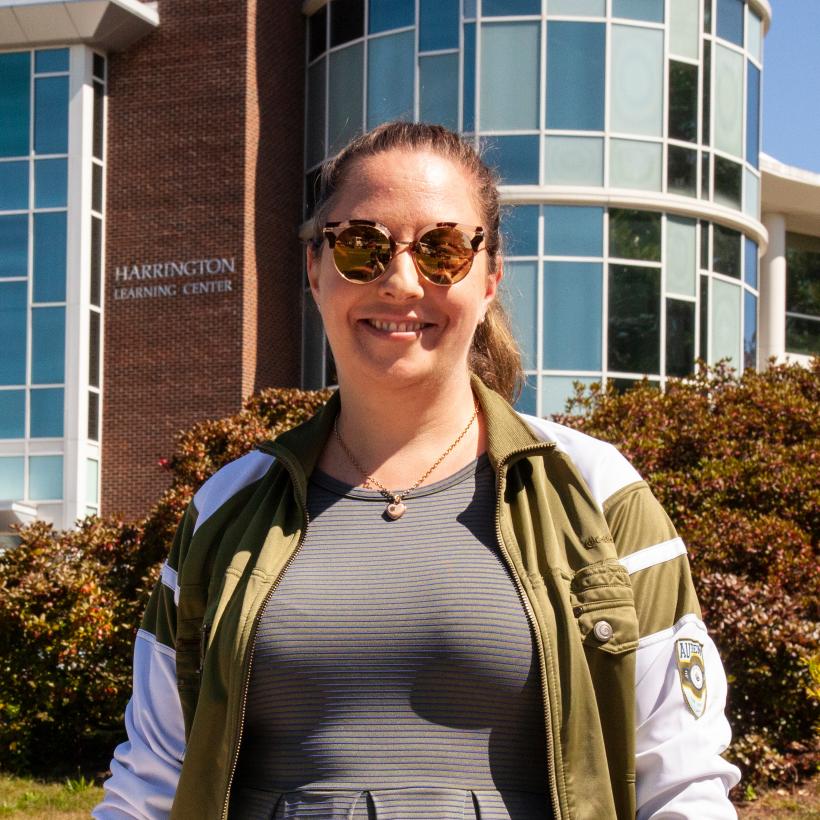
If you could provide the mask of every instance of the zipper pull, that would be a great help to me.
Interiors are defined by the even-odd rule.
[[[202,669],[204,664],[204,660],[208,645],[208,641],[211,629],[211,623],[203,623],[201,630],[200,642],[199,665],[198,672],[201,676]]]

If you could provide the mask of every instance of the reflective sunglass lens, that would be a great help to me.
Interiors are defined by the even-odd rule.
[[[373,226],[354,225],[344,229],[336,238],[333,251],[335,264],[340,273],[347,279],[354,282],[370,282],[382,274],[389,263],[391,256],[390,239]]]
[[[426,232],[416,243],[415,257],[422,274],[435,284],[448,285],[457,283],[467,275],[471,267],[474,254],[469,238],[461,230],[450,227],[439,227]]]

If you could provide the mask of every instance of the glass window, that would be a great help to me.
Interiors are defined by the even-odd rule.
[[[371,128],[386,121],[397,119],[414,120],[415,35],[413,31],[370,39],[368,43],[368,96],[367,127]]]
[[[542,416],[565,412],[567,400],[575,395],[574,382],[580,382],[587,387],[595,382],[601,382],[600,378],[596,378],[573,376],[543,376],[541,380],[541,410]]]
[[[0,156],[6,157],[17,156],[27,156],[29,152],[30,102],[30,52],[25,52],[0,54],[0,89],[2,89],[2,126],[0,126]]]
[[[760,71],[752,63],[747,62],[748,69],[747,76],[747,119],[746,142],[746,160],[756,168],[759,164],[760,120]]]
[[[96,158],[102,160],[103,156],[104,140],[105,133],[104,130],[105,92],[103,84],[98,82],[93,82],[93,136],[92,155]]]
[[[715,171],[714,194],[714,201],[719,204],[735,208],[741,208],[742,165],[715,154],[714,161]]]
[[[539,125],[539,95],[540,23],[517,22],[483,25],[481,31],[481,72],[480,127],[482,131],[496,130],[535,129]]]
[[[316,168],[305,174],[305,217],[310,216],[313,211],[318,195],[318,191],[320,183],[320,168]]]
[[[663,23],[664,19],[664,0],[613,0],[613,16],[617,17],[642,20],[646,21]]]
[[[669,97],[668,134],[669,138],[692,142],[697,142],[698,114],[698,70],[697,66],[672,60],[669,65],[670,69],[669,78]]]
[[[718,224],[713,224],[713,259],[712,270],[727,275],[740,278],[741,240],[741,234],[737,231],[730,229]]]
[[[368,27],[371,34],[409,26],[415,24],[415,0],[369,0],[369,6]]]
[[[527,15],[539,15],[541,12],[541,0],[482,0],[482,16]]]
[[[545,184],[560,185],[602,186],[603,182],[603,139],[595,137],[549,136],[545,138]]]
[[[61,307],[42,307],[31,310],[32,322],[32,361],[31,365],[32,383],[38,384],[59,383],[64,382],[65,336],[65,309]]]
[[[92,165],[92,209],[97,211],[98,213],[102,213],[103,207],[103,169],[101,165],[94,163]]]
[[[100,306],[101,277],[102,263],[101,257],[102,239],[102,222],[98,217],[92,216],[91,223],[91,255],[89,271],[90,277],[90,301],[92,305]]]
[[[744,281],[754,289],[758,289],[758,248],[757,244],[745,236],[744,241],[745,252]]]
[[[743,77],[744,59],[741,55],[717,44],[715,48],[715,91],[714,146],[723,151],[741,157],[743,148],[742,138],[743,124]]]
[[[69,70],[69,52],[67,48],[55,49],[41,50],[35,51],[35,73],[64,72]]]
[[[94,52],[92,62],[93,66],[92,71],[94,77],[104,81],[105,77],[106,62],[104,56]]]
[[[709,41],[704,41],[703,46],[703,79],[702,102],[702,126],[701,141],[703,145],[711,145],[711,132],[710,128],[711,118],[710,110],[711,106],[711,45]]]
[[[459,47],[458,36],[459,14],[459,0],[420,0],[419,11],[419,51],[426,51],[439,50]]]
[[[50,455],[48,456],[30,456],[29,461],[29,490],[28,497],[32,500],[42,500],[61,499],[63,495],[63,457],[58,455]]]
[[[89,314],[89,386],[100,388],[100,383],[99,377],[100,373],[100,314],[92,310]]]
[[[97,505],[99,502],[99,462],[94,459],[86,459],[86,502],[90,505]]]
[[[694,371],[695,353],[695,303],[673,299],[666,299],[667,310],[666,321],[666,375],[680,377],[690,376]]]
[[[661,258],[661,213],[611,208],[609,212],[609,241],[610,255],[615,257],[660,262]]]
[[[786,258],[787,274],[786,310],[792,312],[820,318],[820,238],[788,233]]]
[[[26,338],[27,282],[0,282],[0,350],[4,351],[0,359],[0,385],[15,385],[24,384],[26,380]]]
[[[604,130],[605,25],[601,23],[550,21],[548,25],[546,126],[551,129]]]
[[[698,355],[701,360],[708,361],[709,313],[709,282],[710,278],[706,275],[701,275],[700,280],[700,295],[699,322],[700,326],[699,333],[699,351]]]
[[[667,185],[668,192],[678,194],[695,197],[697,193],[697,150],[669,144],[668,150]]]
[[[88,438],[93,441],[99,441],[99,393],[93,391],[89,391],[88,396],[88,428],[87,430]],[[336,383],[334,381],[325,381],[326,384]]]
[[[459,57],[457,53],[419,57],[419,73],[420,117],[422,121],[441,124],[453,130],[458,130],[458,65]]]
[[[538,152],[539,139],[537,135],[507,136],[487,137],[484,141],[485,148],[482,152],[482,156],[485,162],[497,171],[501,179],[502,184],[537,184],[538,180],[539,159]]]
[[[52,208],[65,207],[67,203],[67,159],[42,159],[35,161],[35,208]]]
[[[30,393],[31,406],[30,433],[31,437],[62,437],[64,433],[63,417],[64,411],[64,392],[62,388],[43,388],[39,389],[32,389]]]
[[[614,25],[611,32],[610,111],[611,131],[652,136],[661,136],[663,123],[663,31],[629,26]]]
[[[717,0],[717,35],[722,38],[742,47],[744,42],[743,31],[743,26],[745,6],[744,0]]]
[[[709,270],[709,261],[710,257],[709,250],[709,223],[701,219],[700,224],[700,267],[705,270]]]
[[[66,153],[68,149],[68,76],[40,78],[35,79],[34,151],[41,154],[56,153]]]
[[[703,152],[701,156],[701,183],[700,198],[709,200],[711,196],[710,177],[710,154],[707,152]]]
[[[464,24],[463,69],[463,131],[472,133],[475,129],[475,69],[476,65],[475,46],[475,23]]]
[[[666,289],[668,293],[690,296],[696,296],[697,259],[696,252],[696,220],[673,216],[668,216],[666,220],[666,244],[665,257],[667,261],[666,268]]]
[[[539,207],[535,205],[506,206],[502,213],[502,233],[506,243],[504,252],[506,256],[533,256],[538,254],[538,227]]]
[[[699,8],[700,4],[699,0],[674,0],[670,3],[669,12],[670,16],[669,31],[670,42],[669,47],[671,54],[696,59],[699,55]]]
[[[571,370],[599,370],[601,366],[602,282],[602,263],[561,261],[544,263],[543,306],[543,368],[548,369]]]
[[[544,253],[549,256],[568,256],[599,257],[603,256],[603,209],[596,207],[566,206],[550,205],[544,207]]]
[[[609,265],[609,278],[608,366],[610,370],[646,374],[658,374],[660,369],[660,271],[655,268]]]
[[[330,4],[330,46],[334,47],[358,38],[364,36],[364,0],[333,0]]]
[[[721,359],[729,358],[734,367],[739,367],[741,363],[740,353],[741,335],[741,287],[718,279],[713,279],[712,286],[711,322],[711,364],[715,363]]]
[[[465,18],[472,18],[476,17],[476,0],[463,0],[463,13]]]
[[[820,355],[820,320],[786,315],[786,348],[789,352],[806,355]]]
[[[662,182],[662,147],[660,143],[655,143],[630,140],[612,139],[610,143],[610,183],[613,187],[632,188],[656,191],[660,191]]]
[[[525,369],[531,370],[536,368],[537,310],[537,262],[516,261],[507,263],[502,287],[504,292],[503,301],[508,308],[513,329],[522,354],[522,364]]]
[[[527,376],[524,380],[522,387],[521,393],[514,406],[518,412],[530,415],[535,415],[537,411],[537,377],[533,376]]]
[[[23,438],[25,434],[25,390],[0,390],[0,439],[8,439]]]
[[[329,100],[328,121],[328,154],[333,155],[343,148],[353,137],[362,132],[363,104],[363,44],[357,44],[332,53],[329,57],[329,70],[328,93]]]
[[[761,19],[751,8],[747,6],[746,47],[751,56],[759,62],[761,61],[762,23],[761,25]]]
[[[327,24],[327,5],[324,5],[308,18],[308,60],[311,61],[321,55],[326,50]]]
[[[324,160],[325,155],[325,115],[326,93],[326,65],[323,58],[308,69],[307,86],[307,123],[306,146],[306,163],[309,168]]]
[[[0,498],[6,500],[19,500],[23,498],[24,494],[24,460],[22,456],[2,456],[0,459]]]
[[[65,300],[66,286],[66,254],[67,238],[66,211],[58,212],[36,213],[34,219],[33,302],[60,302]]]
[[[760,194],[760,183],[758,177],[747,168],[744,168],[744,180],[743,209],[744,213],[756,219],[759,219],[760,206],[760,202],[759,198]]]
[[[548,0],[547,7],[548,16],[605,16],[606,12],[606,7],[605,0]]]
[[[19,277],[27,276],[28,262],[28,215],[22,214],[0,216],[0,247],[2,251],[0,255],[0,278]]]
[[[753,369],[757,369],[757,299],[754,294],[744,290],[744,368]]]
[[[19,162],[0,162],[0,210],[26,210],[29,206],[29,165],[27,161]]]

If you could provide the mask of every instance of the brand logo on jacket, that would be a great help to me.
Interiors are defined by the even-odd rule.
[[[700,718],[705,710],[707,689],[706,684],[703,644],[697,641],[689,639],[678,639],[675,644],[675,655],[680,678],[682,691],[685,703],[696,719]]]

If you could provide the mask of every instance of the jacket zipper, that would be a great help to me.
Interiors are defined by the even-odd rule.
[[[251,674],[253,664],[258,626],[265,609],[280,581],[304,542],[309,521],[306,503],[302,502],[303,520],[303,526],[296,547],[266,594],[254,617],[251,634],[247,668],[244,677],[240,707],[239,728],[234,747],[234,754],[223,805],[222,820],[226,820],[228,814],[231,790],[237,767],[243,734]],[[291,466],[281,459],[279,459],[289,472],[294,489],[297,486]]]
[[[517,571],[508,553],[501,530],[501,501],[502,485],[510,457],[544,449],[545,444],[538,444],[518,450],[502,459],[498,465],[496,497],[496,531],[499,547],[504,557],[535,636],[538,653],[547,743],[547,763],[549,784],[553,812],[555,820],[562,820],[562,813],[555,769],[555,743],[551,720],[551,707],[547,685],[545,650],[541,634],[530,602],[524,589]]]

